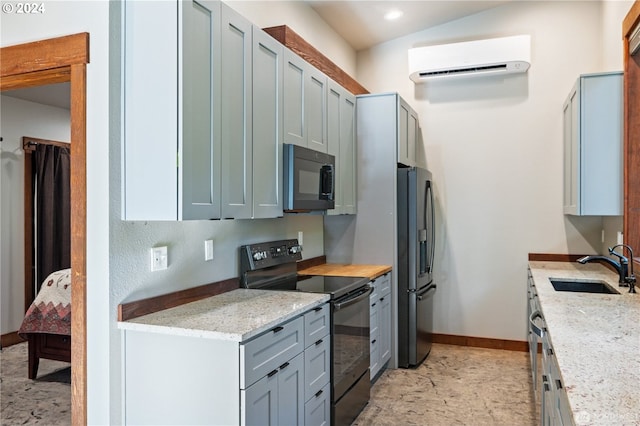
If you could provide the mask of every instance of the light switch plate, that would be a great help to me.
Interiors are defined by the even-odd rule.
[[[213,259],[213,240],[209,239],[211,240],[205,240],[205,261],[209,261]]]
[[[167,248],[165,245],[160,247],[154,247],[150,249],[151,263],[150,267],[151,271],[156,271],[163,270],[167,269],[168,265],[168,261]]]

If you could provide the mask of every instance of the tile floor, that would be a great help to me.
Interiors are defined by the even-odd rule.
[[[534,426],[536,422],[527,353],[454,346],[436,344],[425,363],[415,369],[385,370],[372,389],[370,402],[353,424],[358,426],[371,425],[485,425]],[[0,355],[1,371],[0,394],[1,403],[0,424],[5,425],[34,424],[45,425],[70,424],[70,370],[68,364],[42,359],[37,381],[27,379],[26,343],[2,349]]]

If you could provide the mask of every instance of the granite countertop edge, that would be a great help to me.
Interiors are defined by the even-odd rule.
[[[242,342],[261,334],[277,325],[296,317],[328,301],[329,295],[286,291],[238,289],[197,301],[118,323],[118,329],[232,341]]]
[[[640,381],[640,294],[628,294],[628,288],[618,287],[618,275],[598,263],[583,265],[572,262],[551,262],[529,261],[530,266],[542,312],[559,367],[561,375],[575,422],[579,425],[598,424],[640,424],[640,414],[634,401]],[[555,291],[548,279],[557,278],[602,280],[621,293],[616,295],[567,292]]]

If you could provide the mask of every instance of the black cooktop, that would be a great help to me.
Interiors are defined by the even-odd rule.
[[[292,279],[282,282],[269,285],[268,288],[274,290],[292,290],[304,292],[329,294],[333,300],[354,291],[364,286],[369,282],[369,278],[355,277],[322,276],[298,275],[296,279]]]

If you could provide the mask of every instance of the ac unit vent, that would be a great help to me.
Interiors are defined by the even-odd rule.
[[[515,36],[431,46],[414,48],[409,50],[408,57],[410,79],[417,83],[432,79],[518,73],[526,72],[530,65],[530,35],[525,35]]]

